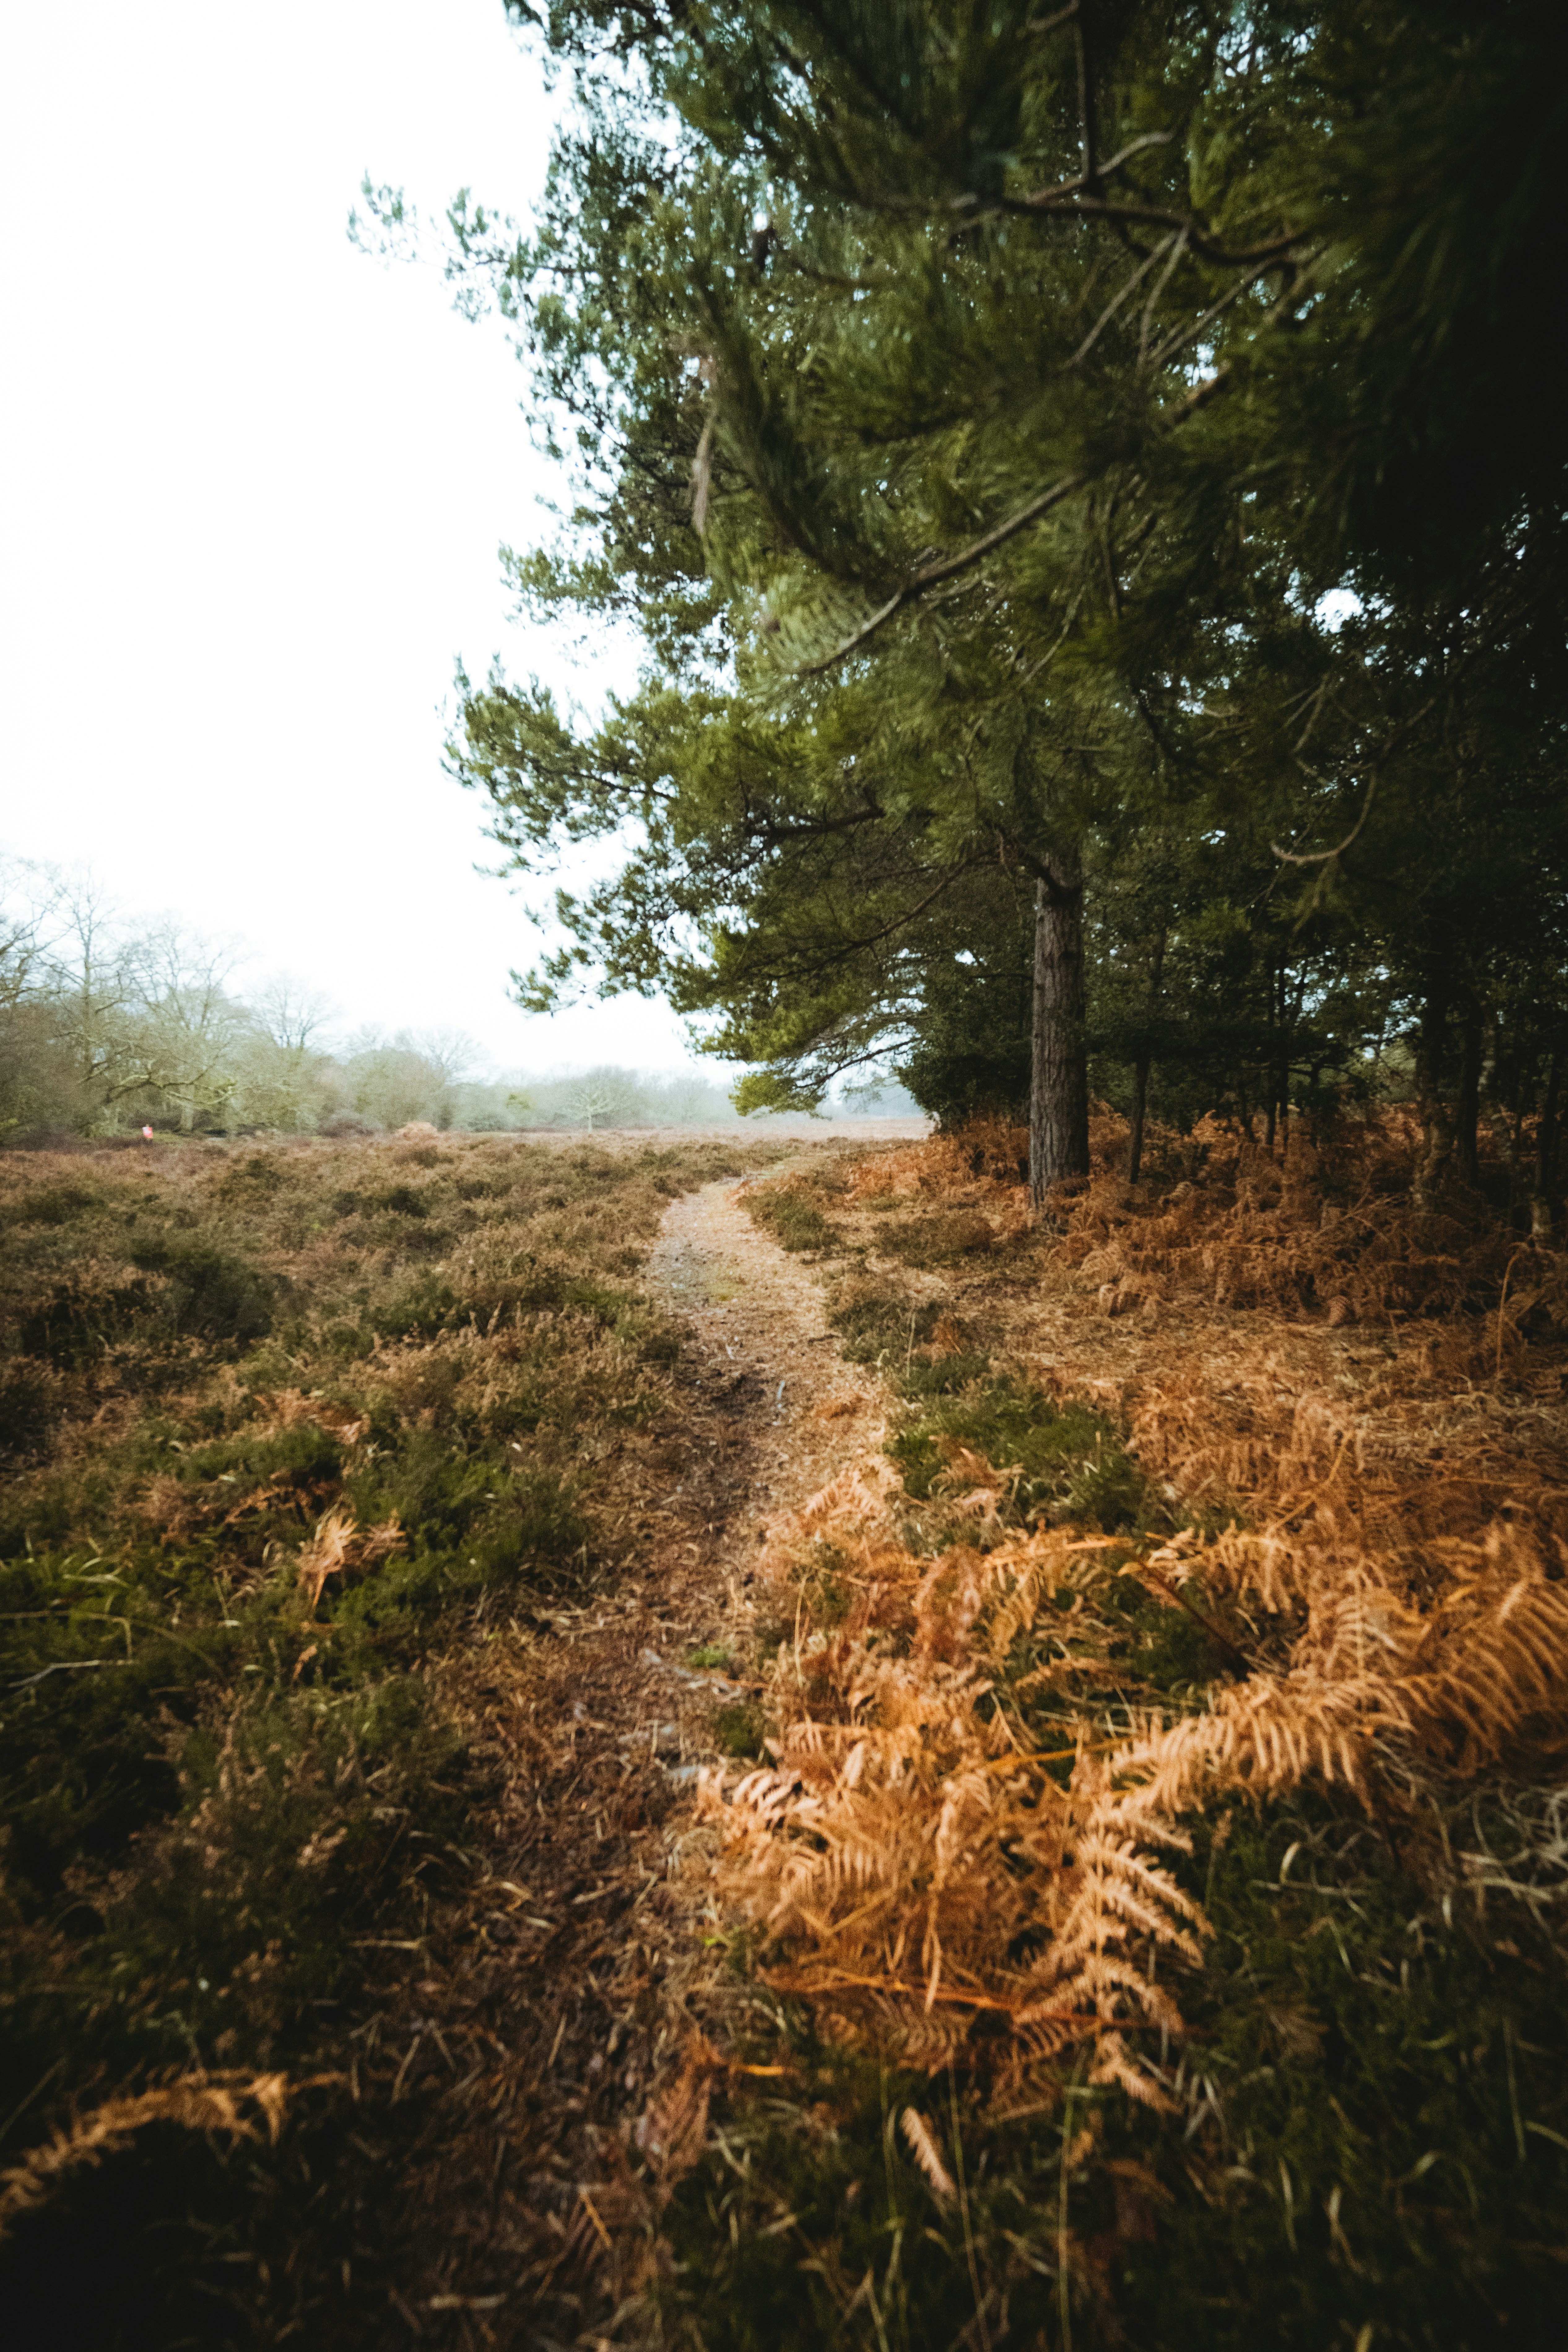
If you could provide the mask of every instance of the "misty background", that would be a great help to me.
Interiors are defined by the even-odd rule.
[[[161,1130],[195,1136],[274,1133],[371,1136],[421,1123],[439,1131],[714,1126],[737,1120],[721,1066],[651,1070],[607,1061],[568,1068],[498,1068],[473,1034],[454,1026],[346,1023],[330,997],[309,982],[278,971],[247,982],[246,951],[168,917],[129,919],[93,874],[0,858],[0,1145],[79,1133],[104,1139]],[[837,1117],[920,1115],[901,1087],[871,1084],[841,1089],[831,1107]]]
[[[531,443],[524,377],[499,330],[459,320],[435,269],[381,266],[350,246],[345,225],[367,170],[438,215],[459,187],[521,214],[539,190],[556,101],[490,0],[281,0],[262,15],[175,0],[130,13],[106,0],[75,0],[70,9],[10,10],[0,26],[0,278],[12,355],[0,391],[0,847],[12,857],[8,923],[25,936],[37,902],[91,897],[122,941],[178,937],[186,964],[138,949],[142,1024],[206,982],[265,1027],[278,986],[329,1008],[311,1037],[330,1036],[353,1109],[373,1057],[423,1056],[453,1106],[534,1073],[615,1065],[670,1073],[690,1066],[688,1033],[667,1005],[627,998],[529,1018],[508,1001],[510,970],[533,961],[541,938],[488,863],[481,807],[442,772],[443,713],[456,658],[480,675],[494,650],[590,709],[635,677],[634,649],[610,633],[584,649],[510,618],[495,550],[547,536],[555,482]],[[720,1098],[732,1073],[712,1064],[696,1080]],[[243,1086],[265,1084],[256,1032]]]

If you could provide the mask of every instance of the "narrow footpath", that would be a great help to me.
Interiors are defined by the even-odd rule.
[[[770,1524],[793,1513],[881,1438],[880,1384],[840,1360],[819,1279],[754,1224],[728,1180],[673,1202],[645,1271],[646,1286],[682,1327],[671,1487],[636,1528],[641,1538],[632,1568],[605,1580],[582,1607],[550,1607],[451,1661],[450,1691],[498,1793],[484,1835],[485,1864],[460,1939],[418,1986],[429,2013],[407,2019],[409,2093],[424,2086],[432,2172],[411,2223],[408,2288],[393,2299],[413,2332],[441,2344],[523,2346],[602,2320],[634,2280],[640,2197],[624,2151],[658,2152],[715,1969],[695,1783],[753,1701],[742,1668],[752,1586]],[[468,2073],[450,2044],[466,2037]]]

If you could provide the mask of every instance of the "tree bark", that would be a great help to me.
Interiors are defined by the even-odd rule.
[[[1479,1191],[1480,1182],[1479,1135],[1483,1046],[1483,1029],[1479,1007],[1473,1001],[1467,1004],[1464,1020],[1461,1070],[1457,1113],[1457,1146],[1461,1174],[1469,1188]]]
[[[1430,1212],[1438,1206],[1443,1194],[1455,1140],[1454,1122],[1443,1097],[1448,1002],[1447,991],[1435,982],[1429,987],[1423,1007],[1417,1045],[1416,1071],[1418,1106],[1423,1129],[1423,1148],[1414,1189],[1414,1202],[1418,1211]]]
[[[1129,1142],[1128,1184],[1135,1184],[1140,1177],[1146,1113],[1148,1084],[1152,1065],[1152,1055],[1146,1041],[1136,1058]],[[1147,1001],[1148,1016],[1152,1022],[1159,997],[1167,935],[1163,926],[1157,934],[1152,956]]]
[[[1267,1015],[1268,1045],[1266,1055],[1266,1108],[1265,1149],[1269,1157],[1273,1156],[1276,1139],[1277,1114],[1278,1043],[1275,1034],[1277,1019],[1277,976],[1275,965],[1270,961],[1266,966],[1268,996]]]
[[[1555,1222],[1558,1142],[1563,1053],[1561,1044],[1552,1046],[1547,1085],[1538,1135],[1534,1189],[1531,1203],[1531,1233],[1534,1239],[1550,1241]]]
[[[1053,855],[1037,886],[1030,1118],[1030,1190],[1034,1207],[1041,1210],[1053,1185],[1089,1175],[1088,1090],[1081,856],[1076,847]]]

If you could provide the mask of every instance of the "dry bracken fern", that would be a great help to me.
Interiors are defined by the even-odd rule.
[[[308,2084],[292,2085],[282,2074],[193,2074],[142,2094],[114,2097],[88,2111],[0,2174],[0,2237],[4,2237],[21,2215],[46,2201],[66,2172],[103,2160],[150,2125],[169,2122],[190,2130],[224,2133],[236,2139],[256,2139],[261,2126],[271,2141],[277,2139],[291,2093],[340,2078],[313,2076]],[[247,2105],[257,2111],[252,2118],[243,2112]]]
[[[1054,1354],[1039,1362],[1042,1385],[1121,1412],[1143,1473],[1207,1514],[1209,1531],[1120,1548],[1068,1529],[1007,1529],[1007,1468],[953,1441],[939,1486],[951,1524],[973,1535],[933,1559],[913,1556],[896,1532],[891,1466],[868,1460],[774,1529],[771,1568],[784,1580],[829,1549],[837,1622],[817,1624],[805,1603],[771,1673],[769,1764],[707,1794],[723,1832],[721,1874],[727,1899],[759,1931],[765,1971],[778,1989],[812,1999],[830,2030],[892,2043],[910,2063],[938,2065],[963,2051],[1040,2082],[1069,2046],[1090,2044],[1093,2079],[1157,2103],[1163,2094],[1139,2056],[1149,2032],[1180,2032],[1169,1960],[1196,1961],[1206,1925],[1162,1858],[1185,1844],[1183,1817],[1235,1793],[1263,1801],[1315,1780],[1379,1806],[1418,1778],[1497,1768],[1521,1746],[1536,1760],[1568,1745],[1568,1498],[1561,1411],[1499,1387],[1522,1365],[1539,1388],[1541,1349],[1568,1334],[1568,1285],[1558,1255],[1516,1244],[1480,1212],[1415,1215],[1408,1204],[1409,1118],[1385,1114],[1336,1146],[1332,1200],[1317,1157],[1298,1131],[1284,1166],[1216,1120],[1179,1144],[1190,1172],[1159,1196],[1131,1194],[1114,1165],[1121,1123],[1096,1114],[1096,1176],[1053,1205]],[[1021,1221],[1023,1132],[995,1124],[868,1160],[848,1181],[849,1207],[899,1197],[938,1216],[960,1201],[1005,1235]],[[1205,1696],[1140,1705],[1095,1613],[1097,1578],[1131,1574],[1200,1619],[1225,1664]],[[1139,1310],[1137,1375],[1113,1381],[1061,1342],[1063,1307],[1091,1318]],[[1335,1379],[1315,1335],[1354,1331],[1370,1318],[1392,1333]],[[1013,1713],[1053,1726],[1043,1753]]]

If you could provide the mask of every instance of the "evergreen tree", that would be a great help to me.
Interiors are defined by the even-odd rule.
[[[1563,845],[1551,822],[1563,705],[1561,434],[1538,367],[1564,27],[1542,4],[1426,13],[1419,42],[1397,11],[1350,4],[1231,11],[1087,0],[1058,13],[840,0],[679,12],[555,9],[549,38],[578,68],[579,115],[557,149],[541,227],[526,239],[461,206],[451,263],[468,290],[489,279],[576,436],[584,481],[571,545],[511,560],[520,596],[535,610],[635,614],[649,647],[644,690],[589,738],[500,677],[467,692],[454,764],[493,796],[500,837],[525,866],[560,840],[646,829],[617,885],[558,907],[575,943],[530,983],[542,1003],[582,967],[724,1016],[713,1043],[768,1065],[761,1097],[796,1097],[889,1039],[934,1043],[963,1001],[1009,1003],[953,974],[993,967],[987,909],[1034,897],[1032,1154],[1037,1192],[1083,1169],[1091,995],[1138,1102],[1176,1054],[1272,1125],[1292,1088],[1346,1068],[1373,1002],[1418,1007],[1428,1193],[1450,1160],[1456,1118],[1450,1032],[1475,1034],[1491,1001],[1478,943],[1529,841],[1542,943],[1553,936]],[[1500,797],[1482,714],[1525,693],[1539,746]],[[1194,1023],[1179,995],[1229,927],[1224,1009]],[[1165,870],[1207,894],[1157,905],[1145,878]],[[1322,619],[1330,590],[1357,616],[1336,633]]]

